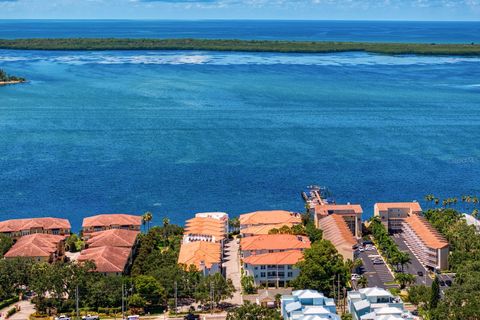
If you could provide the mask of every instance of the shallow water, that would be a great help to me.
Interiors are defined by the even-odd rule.
[[[148,210],[153,211],[157,224],[164,215],[179,224],[198,211],[225,211],[233,215],[260,209],[302,210],[303,206],[299,193],[304,186],[315,183],[329,186],[339,202],[357,202],[363,205],[366,217],[372,214],[373,202],[421,200],[425,194],[433,192],[444,196],[478,193],[480,169],[480,64],[477,58],[445,57],[397,57],[356,53],[307,55],[192,52],[67,52],[0,51],[0,67],[30,80],[28,84],[0,87],[0,219],[38,215],[66,216],[78,230],[83,216],[105,212],[141,213]]]

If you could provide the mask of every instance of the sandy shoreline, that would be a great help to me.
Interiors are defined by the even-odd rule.
[[[9,85],[23,83],[26,81],[0,81],[0,86]]]

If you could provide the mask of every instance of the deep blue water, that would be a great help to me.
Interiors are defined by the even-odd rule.
[[[403,56],[399,57],[354,53],[305,55],[297,54],[186,52],[46,52],[0,51],[0,67],[13,74],[27,77],[31,81],[23,85],[0,87],[0,219],[39,216],[61,216],[69,218],[77,230],[84,216],[107,212],[141,213],[148,210],[153,211],[157,224],[165,215],[178,224],[200,211],[225,211],[233,215],[260,209],[302,210],[303,204],[299,195],[301,189],[312,183],[328,185],[339,202],[355,202],[363,205],[366,217],[372,214],[374,202],[421,200],[427,192],[447,196],[480,193],[480,58]]]
[[[480,43],[480,22],[420,22],[398,21],[315,21],[215,20],[184,21],[132,20],[4,20],[0,20],[0,38],[77,37],[117,37],[140,38],[188,38],[292,40],[355,41],[394,42],[457,43]]]

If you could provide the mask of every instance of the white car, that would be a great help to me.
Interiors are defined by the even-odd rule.
[[[70,320],[70,317],[68,317],[64,315],[60,315],[59,317],[55,317],[55,320]]]
[[[356,275],[355,273],[351,275],[351,280],[357,280],[361,278],[361,276],[357,274]]]

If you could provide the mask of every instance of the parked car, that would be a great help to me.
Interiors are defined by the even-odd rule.
[[[55,317],[55,320],[70,320],[71,318],[64,315],[60,315],[59,317]]]
[[[82,320],[98,320],[100,319],[99,316],[93,315],[94,316],[90,315],[86,315],[88,316],[84,316],[83,315]]]
[[[140,318],[140,316],[138,315],[130,315],[132,316],[128,316],[125,320],[139,320]]]
[[[200,319],[200,316],[199,315],[191,314],[191,313],[189,314],[185,316],[184,315],[184,320],[195,320]]]
[[[417,275],[421,277],[425,274],[421,271],[418,271],[417,274]]]
[[[357,280],[361,278],[361,276],[357,274],[353,273],[351,276],[351,280]]]
[[[376,265],[383,264],[383,260],[379,259],[375,259],[374,258],[373,263],[374,265],[378,264]]]
[[[359,252],[363,252],[366,250],[364,248],[360,247],[359,250]]]

